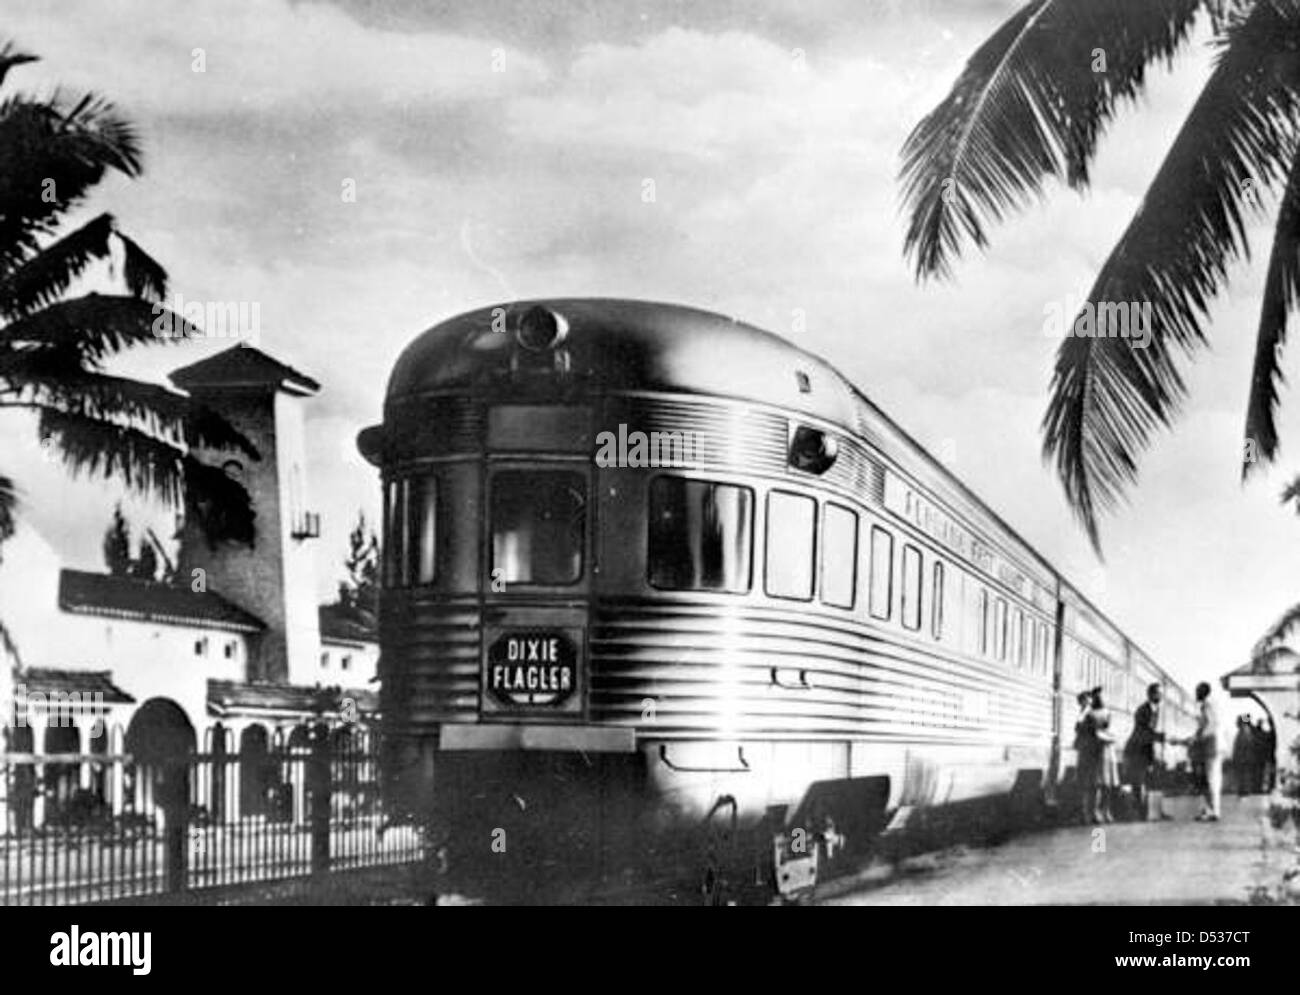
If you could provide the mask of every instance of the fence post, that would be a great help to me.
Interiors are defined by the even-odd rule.
[[[331,782],[331,739],[328,728],[324,723],[318,723],[312,727],[311,742],[311,753],[308,765],[308,787],[310,802],[310,817],[312,848],[312,871],[321,873],[329,871],[331,862],[330,845]]]
[[[163,812],[164,825],[165,869],[164,890],[171,895],[186,890],[188,855],[188,800],[189,760],[183,757],[162,759],[159,763],[157,789],[157,801]]]

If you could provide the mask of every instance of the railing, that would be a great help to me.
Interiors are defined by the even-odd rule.
[[[64,905],[190,892],[338,871],[422,861],[426,848],[417,827],[389,823],[378,795],[377,749],[374,738],[363,734],[341,737],[320,726],[280,749],[254,753],[213,752],[147,762],[125,754],[0,754],[0,905]]]

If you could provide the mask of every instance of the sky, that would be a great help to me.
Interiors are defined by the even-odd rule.
[[[724,312],[779,333],[827,359],[953,470],[1177,678],[1214,681],[1244,660],[1261,631],[1300,596],[1300,519],[1277,502],[1282,483],[1299,469],[1300,405],[1286,392],[1280,463],[1244,487],[1239,480],[1242,427],[1269,230],[1266,216],[1253,228],[1255,261],[1236,267],[1210,318],[1211,348],[1187,369],[1191,396],[1174,431],[1157,436],[1129,505],[1103,522],[1104,562],[1093,553],[1042,458],[1039,430],[1056,343],[1043,330],[1048,308],[1075,306],[1129,219],[1212,64],[1202,31],[1170,69],[1153,68],[1145,95],[1106,132],[1088,193],[1051,184],[1041,202],[995,228],[985,254],[966,253],[952,282],[917,284],[902,254],[904,223],[897,180],[900,147],[912,126],[946,94],[968,57],[1019,4],[1008,0],[692,0],[680,2],[342,0],[314,3],[279,0],[53,0],[40,4],[0,0],[3,35],[43,60],[10,74],[5,90],[103,94],[138,125],[147,157],[144,178],[103,182],[86,212],[113,211],[122,228],[163,263],[184,299],[257,303],[259,347],[324,384],[308,408],[309,482],[325,521],[317,552],[322,599],[332,594],[357,510],[378,511],[377,475],[355,452],[356,431],[379,420],[385,380],[398,353],[421,330],[464,310],[525,296],[623,296],[680,302]],[[100,539],[118,494],[99,482],[72,483],[44,454],[31,426],[9,415],[0,423],[5,469],[24,486],[24,515],[74,567],[100,568]],[[137,351],[120,368],[151,380],[230,345],[230,341],[190,341]],[[168,532],[166,510],[128,500],[132,521]]]

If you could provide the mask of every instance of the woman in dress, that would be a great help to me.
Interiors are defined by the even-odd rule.
[[[1093,771],[1093,801],[1092,822],[1113,822],[1112,800],[1120,782],[1115,735],[1110,730],[1111,714],[1104,704],[1100,687],[1092,692],[1091,706],[1086,719],[1096,743],[1096,765]]]

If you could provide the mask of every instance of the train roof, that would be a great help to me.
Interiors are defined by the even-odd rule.
[[[508,370],[517,346],[512,332],[521,316],[538,306],[563,319],[570,376],[584,380],[590,390],[643,390],[719,396],[777,406],[810,415],[860,436],[867,421],[889,433],[1051,575],[1077,601],[1092,609],[1119,637],[1141,652],[1135,643],[988,505],[828,362],[773,333],[729,316],[679,304],[615,298],[559,298],[506,301],[443,320],[418,335],[399,356],[387,386],[386,406],[423,395],[489,388]]]
[[[521,315],[537,305],[562,317],[568,329],[564,342],[572,376],[586,381],[592,389],[664,391],[722,396],[761,401],[797,410],[853,429],[856,392],[831,365],[770,332],[720,314],[681,305],[634,300],[581,298],[517,301],[471,311],[442,322],[421,333],[399,356],[388,385],[389,403],[409,396],[484,386],[505,370],[516,347],[513,335],[502,333]],[[807,376],[807,390],[802,389],[798,372]]]

